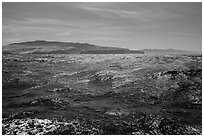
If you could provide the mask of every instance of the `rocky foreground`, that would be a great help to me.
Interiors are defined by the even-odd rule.
[[[100,135],[130,135],[134,134],[141,135],[200,135],[202,130],[202,56],[198,55],[163,55],[159,56],[155,55],[150,56],[144,55],[54,55],[50,54],[42,55],[17,55],[7,54],[3,55],[2,64],[3,73],[2,78],[2,111],[3,123],[2,128],[3,134],[17,135],[22,134],[43,134],[56,135],[60,134],[75,135],[89,135],[93,134]]]
[[[33,119],[29,118],[21,119],[15,119],[8,121],[5,119],[3,120],[4,122],[2,126],[3,128],[3,134],[8,135],[47,135],[51,134],[62,135],[70,134],[75,135],[86,135],[111,134],[115,134],[138,135],[177,135],[181,134],[190,135],[199,135],[201,134],[201,130],[197,129],[199,127],[193,127],[188,125],[184,125],[179,121],[172,119],[164,118],[153,115],[144,115],[144,116],[131,122],[119,121],[112,121],[112,123],[106,123],[103,128],[100,126],[102,123],[95,121],[91,121],[87,122],[78,120],[66,121],[61,121],[46,119],[39,119],[35,118]]]

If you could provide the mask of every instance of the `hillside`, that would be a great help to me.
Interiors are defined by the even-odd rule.
[[[69,42],[47,41],[41,40],[37,40],[35,41],[30,41],[17,43],[13,43],[6,46],[3,46],[3,53],[8,54],[156,54],[154,55],[163,54],[202,54],[202,52],[196,51],[179,50],[173,49],[148,49],[134,50],[130,50],[126,48],[110,47],[106,47],[85,43],[81,43],[75,42],[77,43]]]
[[[144,52],[136,50],[130,50],[119,49],[115,50],[89,50],[81,52],[80,54],[144,54]]]
[[[13,43],[7,46],[4,46],[3,49],[3,53],[7,53],[24,54],[107,54],[105,53],[112,54],[129,54],[129,53],[133,54],[144,53],[140,51],[140,52],[129,50],[130,49],[111,47],[105,47],[93,45],[86,43],[80,43],[66,42],[48,41],[36,40],[38,41],[32,41],[17,43]]]

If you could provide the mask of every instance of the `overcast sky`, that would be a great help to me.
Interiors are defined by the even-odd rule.
[[[97,3],[3,3],[2,12],[2,25],[3,45],[14,42],[18,42],[32,40],[55,40],[60,41],[83,42],[105,46],[109,46],[122,47],[132,49],[156,48],[163,49],[172,48],[177,49],[202,51],[202,3],[137,3],[139,2],[131,3]]]

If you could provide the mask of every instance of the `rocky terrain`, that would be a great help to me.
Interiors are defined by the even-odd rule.
[[[88,135],[92,134],[101,135],[130,135],[134,134],[139,135],[199,135],[202,131],[202,55],[155,55],[133,54],[69,54],[12,54],[5,52],[2,56],[2,121],[2,134],[49,134],[57,134]]]

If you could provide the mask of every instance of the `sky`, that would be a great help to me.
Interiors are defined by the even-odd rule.
[[[183,3],[169,3],[147,2],[143,3],[139,2],[112,2],[78,3],[71,2],[63,3],[46,3],[16,2],[18,3],[10,2],[2,2],[2,44],[6,45],[14,42],[18,42],[34,40],[50,40],[68,42],[84,42],[97,45],[104,46],[120,47],[132,49],[174,49],[198,51],[202,51],[202,3],[200,2],[195,3],[191,2]]]

